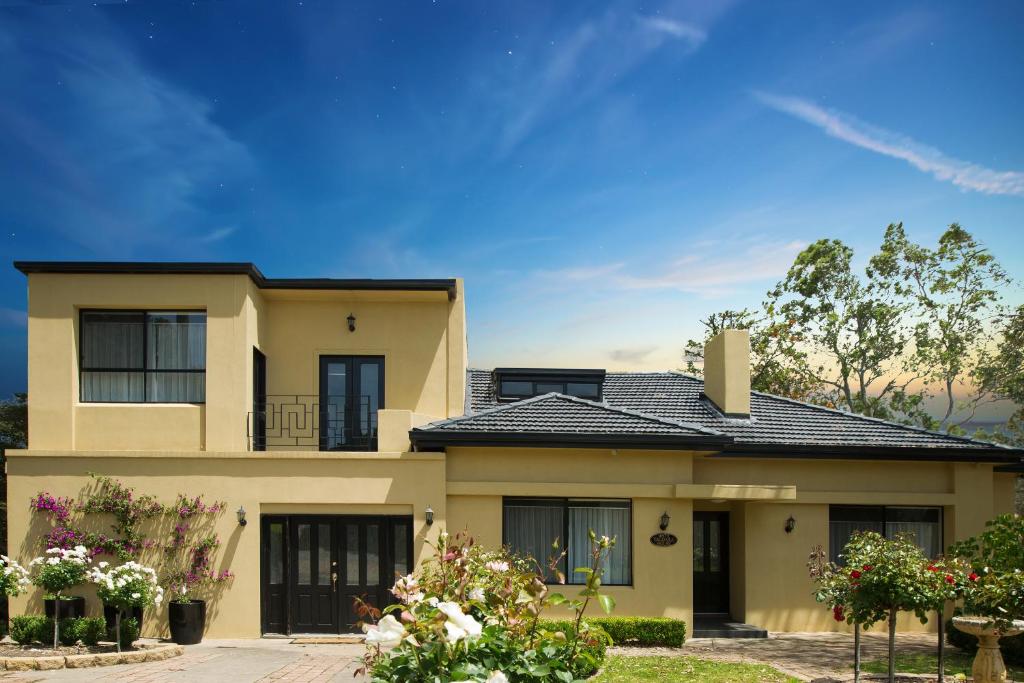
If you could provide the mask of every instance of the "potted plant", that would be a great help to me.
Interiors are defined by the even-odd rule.
[[[59,622],[66,614],[61,602],[64,598],[63,591],[80,584],[85,580],[90,559],[87,549],[80,545],[71,549],[53,548],[46,551],[47,557],[38,557],[32,560],[29,566],[35,573],[33,582],[54,597],[54,637],[53,646],[56,650],[59,645]],[[84,598],[81,598],[82,603],[84,607]]]
[[[964,591],[964,614],[953,618],[954,627],[978,638],[979,648],[972,667],[972,673],[976,683],[1000,683],[1006,680],[1006,670],[999,647],[999,638],[1024,633],[1024,517],[1006,514],[986,522],[986,530],[977,536],[955,544],[950,549],[951,554],[966,559],[973,568]]]
[[[152,569],[139,564],[132,560],[107,571],[103,571],[110,565],[106,562],[101,562],[89,572],[89,579],[97,586],[97,594],[105,604],[116,608],[115,619],[115,637],[118,652],[121,652],[121,616],[122,612],[144,607],[158,605],[162,602],[164,592],[157,582],[156,572]]]
[[[213,584],[229,580],[233,576],[231,572],[226,570],[218,572],[212,568],[211,555],[220,542],[216,535],[209,535],[201,540],[189,553],[184,554],[187,559],[187,565],[171,571],[167,577],[167,583],[173,596],[168,608],[169,625],[172,639],[176,644],[187,645],[200,643],[205,629],[206,601],[196,598],[203,590]]]

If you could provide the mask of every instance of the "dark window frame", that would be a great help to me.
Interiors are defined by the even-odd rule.
[[[908,521],[896,519],[895,513],[899,511],[913,510],[917,511],[924,510],[936,512],[938,518],[937,522],[939,531],[939,550],[941,555],[945,550],[945,525],[944,510],[943,506],[911,505],[829,505],[829,526],[833,521],[840,522],[856,522],[861,521],[881,524],[881,533],[884,538],[889,538],[887,528],[889,521]],[[863,517],[856,519],[834,518],[835,512],[839,510],[863,513]],[[830,560],[838,561],[841,548],[833,552],[830,538],[830,544],[828,550]]]
[[[496,389],[496,394],[499,401],[517,401],[553,392],[577,397],[591,401],[600,401],[602,396],[602,382],[595,379],[563,378],[552,377],[548,378],[534,378],[510,376],[498,377]],[[568,392],[569,384],[578,384],[591,385],[596,388],[596,395],[592,397],[580,396]],[[505,383],[519,383],[531,385],[531,389],[526,393],[504,393],[504,387]],[[546,389],[542,391],[536,388],[540,385],[558,385],[558,389]]]
[[[142,405],[151,404],[205,405],[205,390],[206,358],[204,354],[203,369],[193,369],[147,368],[148,356],[148,323],[150,315],[177,313],[193,315],[201,314],[208,320],[207,309],[172,308],[164,309],[155,308],[143,309],[112,309],[80,308],[78,318],[78,357],[79,403],[100,404],[121,404],[126,403]],[[85,367],[84,348],[85,318],[86,314],[134,314],[142,316],[142,363],[140,367],[113,368],[105,367]],[[142,401],[127,400],[111,401],[84,399],[82,377],[85,372],[130,372],[141,373],[143,377]],[[204,401],[148,401],[148,375],[152,373],[203,374]]]
[[[505,520],[505,509],[510,503],[520,507],[532,506],[541,507],[562,507],[563,535],[559,540],[563,550],[568,551],[569,527],[569,510],[576,503],[586,503],[588,507],[603,507],[620,508],[624,505],[629,515],[630,541],[628,551],[629,583],[608,583],[602,577],[602,586],[634,587],[634,556],[633,549],[634,531],[633,499],[587,498],[520,496],[504,496],[502,500],[502,546],[509,547],[508,535]],[[584,585],[569,582],[574,576],[572,570],[576,567],[569,567],[569,558],[566,554],[566,585]],[[558,585],[558,583],[545,575],[545,584],[550,585]],[[544,568],[547,558],[533,558]],[[616,539],[616,547],[620,547]]]

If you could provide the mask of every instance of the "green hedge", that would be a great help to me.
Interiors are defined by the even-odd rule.
[[[648,647],[660,646],[669,647],[678,647],[683,645],[686,635],[686,623],[680,620],[668,618],[646,617],[594,617],[584,619],[588,624],[599,627],[609,635],[613,644]],[[573,624],[568,621],[558,621],[550,623],[565,624],[570,630]]]
[[[1024,665],[1024,634],[1007,638],[1001,638],[999,642],[1004,661],[1009,664]],[[969,653],[975,653],[979,647],[977,637],[959,630],[953,624],[951,619],[946,624],[946,639],[949,644]]]
[[[44,616],[21,615],[10,618],[10,635],[13,640],[22,645],[36,643],[51,645],[53,638],[53,620]],[[103,618],[75,618],[61,620],[59,636],[61,645],[72,646],[79,641],[88,646],[96,645],[106,632],[105,622]]]

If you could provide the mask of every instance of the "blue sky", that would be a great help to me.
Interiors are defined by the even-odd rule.
[[[866,257],[889,222],[903,220],[913,238],[930,242],[952,221],[959,221],[995,251],[1013,276],[1024,278],[1024,47],[1019,39],[1024,3],[632,2],[465,2],[203,1],[26,3],[0,0],[0,237],[4,259],[251,260],[272,277],[465,277],[468,291],[471,360],[474,365],[558,365],[637,369],[678,367],[683,339],[699,334],[698,318],[721,308],[757,304],[803,245],[822,237],[842,238]],[[0,393],[25,387],[25,283],[21,273],[0,266]]]

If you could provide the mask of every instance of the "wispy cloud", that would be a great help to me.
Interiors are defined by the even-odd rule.
[[[643,361],[655,351],[657,350],[657,346],[643,346],[645,347],[615,349],[608,352],[608,356],[611,360],[622,363],[638,364]]]
[[[527,75],[507,84],[496,84],[506,113],[499,135],[499,153],[507,154],[549,120],[593,100],[639,68],[664,46],[667,50],[670,43],[683,43],[689,52],[697,49],[708,39],[707,29],[693,23],[662,16],[636,16],[613,8],[601,15],[578,25],[568,34],[537,50],[540,59],[528,58],[515,73]]]
[[[690,23],[659,16],[640,16],[636,18],[641,25],[654,32],[666,34],[674,38],[685,40],[695,49],[705,42],[707,38],[707,31]]]
[[[0,102],[0,122],[8,142],[0,142],[0,154],[23,160],[20,175],[7,184],[26,198],[16,209],[19,218],[86,249],[107,256],[127,256],[154,248],[179,252],[219,232],[230,217],[210,206],[224,205],[224,194],[237,191],[254,165],[248,149],[215,120],[213,102],[164,78],[141,60],[126,37],[104,21],[100,13],[89,13],[80,24],[61,21],[59,15],[39,12],[22,15],[0,26],[0,90],[19,95]]]
[[[238,226],[227,226],[215,229],[200,238],[199,241],[203,243],[213,243],[221,241],[236,232]]]
[[[585,283],[595,288],[620,291],[643,290],[678,291],[713,298],[724,296],[745,285],[764,282],[772,282],[784,276],[799,251],[805,246],[802,242],[794,241],[778,244],[767,244],[760,240],[737,241],[706,240],[690,245],[685,255],[662,263],[647,262],[639,266],[622,262],[588,265],[534,273],[538,280],[548,285],[574,285]]]
[[[990,194],[1024,196],[1024,172],[995,170],[970,162],[951,157],[936,148],[918,142],[904,135],[871,125],[842,112],[823,108],[805,99],[755,91],[754,96],[765,105],[822,129],[828,135],[865,149],[890,157],[903,160],[919,170],[963,189]]]

